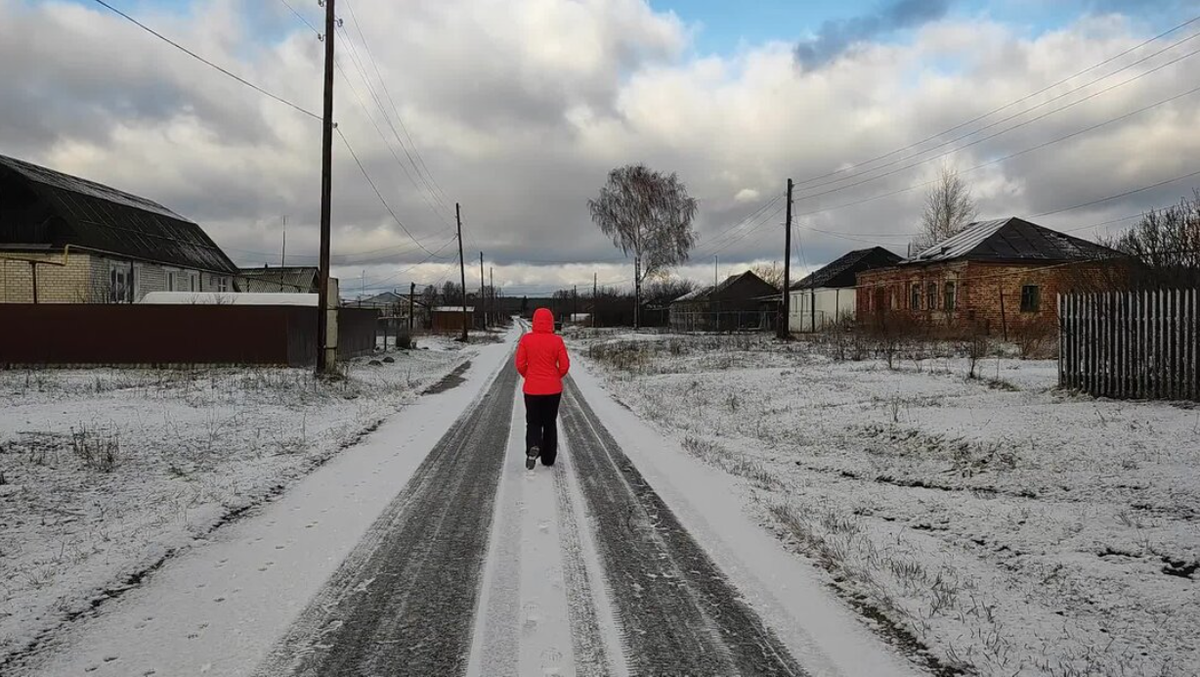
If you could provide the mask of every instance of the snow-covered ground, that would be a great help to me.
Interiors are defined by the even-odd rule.
[[[741,479],[743,510],[824,571],[827,583],[883,634],[944,674],[1017,675],[1200,675],[1200,586],[1200,409],[1178,404],[1100,401],[1057,391],[1055,363],[989,357],[976,364],[978,379],[968,379],[969,359],[952,357],[897,358],[891,370],[883,360],[835,361],[838,350],[801,343],[785,346],[757,337],[628,336],[579,332],[570,345],[604,373],[608,391],[695,457]]]
[[[117,369],[0,371],[0,667],[10,654],[51,639],[66,620],[89,613],[99,601],[122,594],[160,563],[206,538],[216,527],[271,498],[363,436],[477,354],[478,347],[463,347],[447,339],[420,337],[421,350],[386,353],[391,362],[354,361],[343,380],[318,381],[305,369],[205,369],[170,371]]]

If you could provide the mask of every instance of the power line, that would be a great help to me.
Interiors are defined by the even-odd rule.
[[[279,0],[287,9],[314,32],[319,36],[321,35],[317,28],[294,8],[287,0]]]
[[[321,120],[322,116],[305,109],[290,101],[272,93],[205,58],[158,32],[122,11],[114,7],[104,0],[92,0],[147,32],[195,59],[246,86],[278,102],[288,106],[297,111],[317,120]]]
[[[337,129],[338,134],[358,166],[364,177],[370,185],[380,201],[395,221],[408,236],[423,250],[431,255],[435,255],[420,242],[407,228],[400,220],[392,208],[385,199],[363,164],[341,130]]]
[[[797,185],[803,185],[855,170],[861,167],[917,147],[998,113],[1049,91],[1079,76],[1117,60],[1190,25],[1200,20],[1200,16],[1196,16],[1157,35],[1137,45],[1030,94],[945,130],[936,133],[912,144],[838,170],[800,181]],[[1116,71],[1109,76],[1121,71]],[[1177,45],[1171,45],[1168,49]]]
[[[363,100],[353,82],[339,62],[336,67],[346,81],[360,107],[374,127],[395,161],[400,167],[432,213],[449,226],[449,222],[444,214],[438,211],[436,206],[429,199],[426,193],[414,179],[406,166],[402,162],[366,104]],[[377,105],[382,111],[382,106],[377,96],[372,89],[370,83],[365,80],[364,70],[357,60],[351,43],[347,40],[347,44],[351,44],[351,57],[356,66],[363,77],[369,91],[375,99]],[[392,132],[399,141],[399,137],[393,125]]]
[[[352,4],[346,2],[352,20],[359,35],[365,50],[387,99],[391,105],[396,118],[415,155],[417,161],[424,170],[424,177],[427,185],[431,184],[444,199],[439,200],[448,211],[450,198],[438,183],[429,170],[402,117],[379,68],[378,62],[374,57],[368,41],[358,21]],[[415,170],[421,175],[421,171],[413,161],[413,157],[408,153],[408,149],[401,143],[409,160]],[[437,197],[437,193],[433,194]]]
[[[1083,98],[1042,114],[1029,120],[1024,121],[985,137],[952,149],[940,154],[911,163],[890,171],[824,191],[802,196],[796,199],[810,199],[831,194],[876,181],[953,154],[965,149],[998,137],[1083,103],[1140,79],[1181,61],[1200,54],[1200,48],[1131,78],[1091,94]],[[1032,111],[1044,104],[1035,107],[998,121],[973,132],[957,137],[917,154],[924,154],[952,144]],[[913,155],[872,169],[867,171],[873,172],[917,156]],[[848,179],[840,179],[833,182],[818,185],[813,188],[819,188]],[[1200,32],[1187,39],[1200,38]],[[1061,98],[1064,94],[1045,103]],[[1072,90],[1069,94],[1079,90]]]
[[[1193,89],[1110,119],[1023,150],[982,163],[964,170],[960,173],[965,174],[1027,154],[1076,137],[1114,123],[1137,115],[1187,96],[1200,92],[1200,86]],[[938,181],[934,180],[919,183],[903,188],[828,208],[820,209],[804,213],[796,216],[808,216],[835,211],[898,195],[932,185]],[[729,241],[718,251],[722,251],[742,240],[765,224],[760,223],[739,236]],[[777,209],[772,216],[781,210]]]

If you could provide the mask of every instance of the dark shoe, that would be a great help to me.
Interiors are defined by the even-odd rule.
[[[531,470],[534,468],[540,452],[539,447],[533,446],[527,450],[526,466],[527,470]]]

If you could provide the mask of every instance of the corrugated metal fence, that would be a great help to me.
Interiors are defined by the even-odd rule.
[[[40,305],[0,304],[0,366],[27,365],[134,365],[157,366],[198,365],[253,365],[312,366],[316,360],[316,308],[289,306],[119,304],[105,305],[48,304]],[[344,359],[373,353],[377,310],[341,307],[338,312],[339,356]]]
[[[1059,296],[1060,336],[1059,382],[1062,387],[1084,391],[1096,396],[1132,399],[1175,399],[1200,400],[1200,289],[1070,295]]]

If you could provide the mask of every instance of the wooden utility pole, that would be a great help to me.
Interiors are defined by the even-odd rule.
[[[279,280],[281,293],[285,291],[284,286],[284,273],[282,269],[286,267],[286,228],[288,216],[283,214],[282,219],[282,236],[281,259],[281,270]]]
[[[494,284],[494,268],[489,266],[488,272],[489,274],[489,310],[490,322],[494,327],[498,321],[498,315],[496,307],[496,292]]]
[[[598,306],[598,274],[594,272],[592,305],[591,322],[592,329],[596,327],[596,321]]]
[[[467,302],[465,288],[465,264],[463,248],[461,213],[460,204],[456,202],[456,215],[460,261],[460,273],[462,288],[463,323],[461,339],[464,343],[468,341],[468,330],[469,314],[467,310]]]
[[[328,359],[328,311],[329,299],[332,175],[332,149],[334,125],[333,118],[335,53],[334,46],[336,27],[335,0],[325,0],[326,11],[324,40],[325,48],[322,159],[322,172],[320,228],[319,280],[317,329],[318,337],[317,371],[319,375],[332,369]]]
[[[787,339],[790,335],[790,271],[791,253],[793,180],[789,178],[787,182],[787,192],[785,238],[784,279],[782,294],[782,317],[779,323],[778,332],[779,339]]]
[[[416,283],[411,281],[410,285],[409,304],[410,304],[409,311],[409,320],[408,325],[410,337],[413,331],[415,319],[415,291]]]
[[[480,288],[478,302],[477,314],[482,314],[484,318],[484,328],[487,329],[486,308],[486,304],[484,300],[485,290],[484,263],[483,253],[480,251]]]

